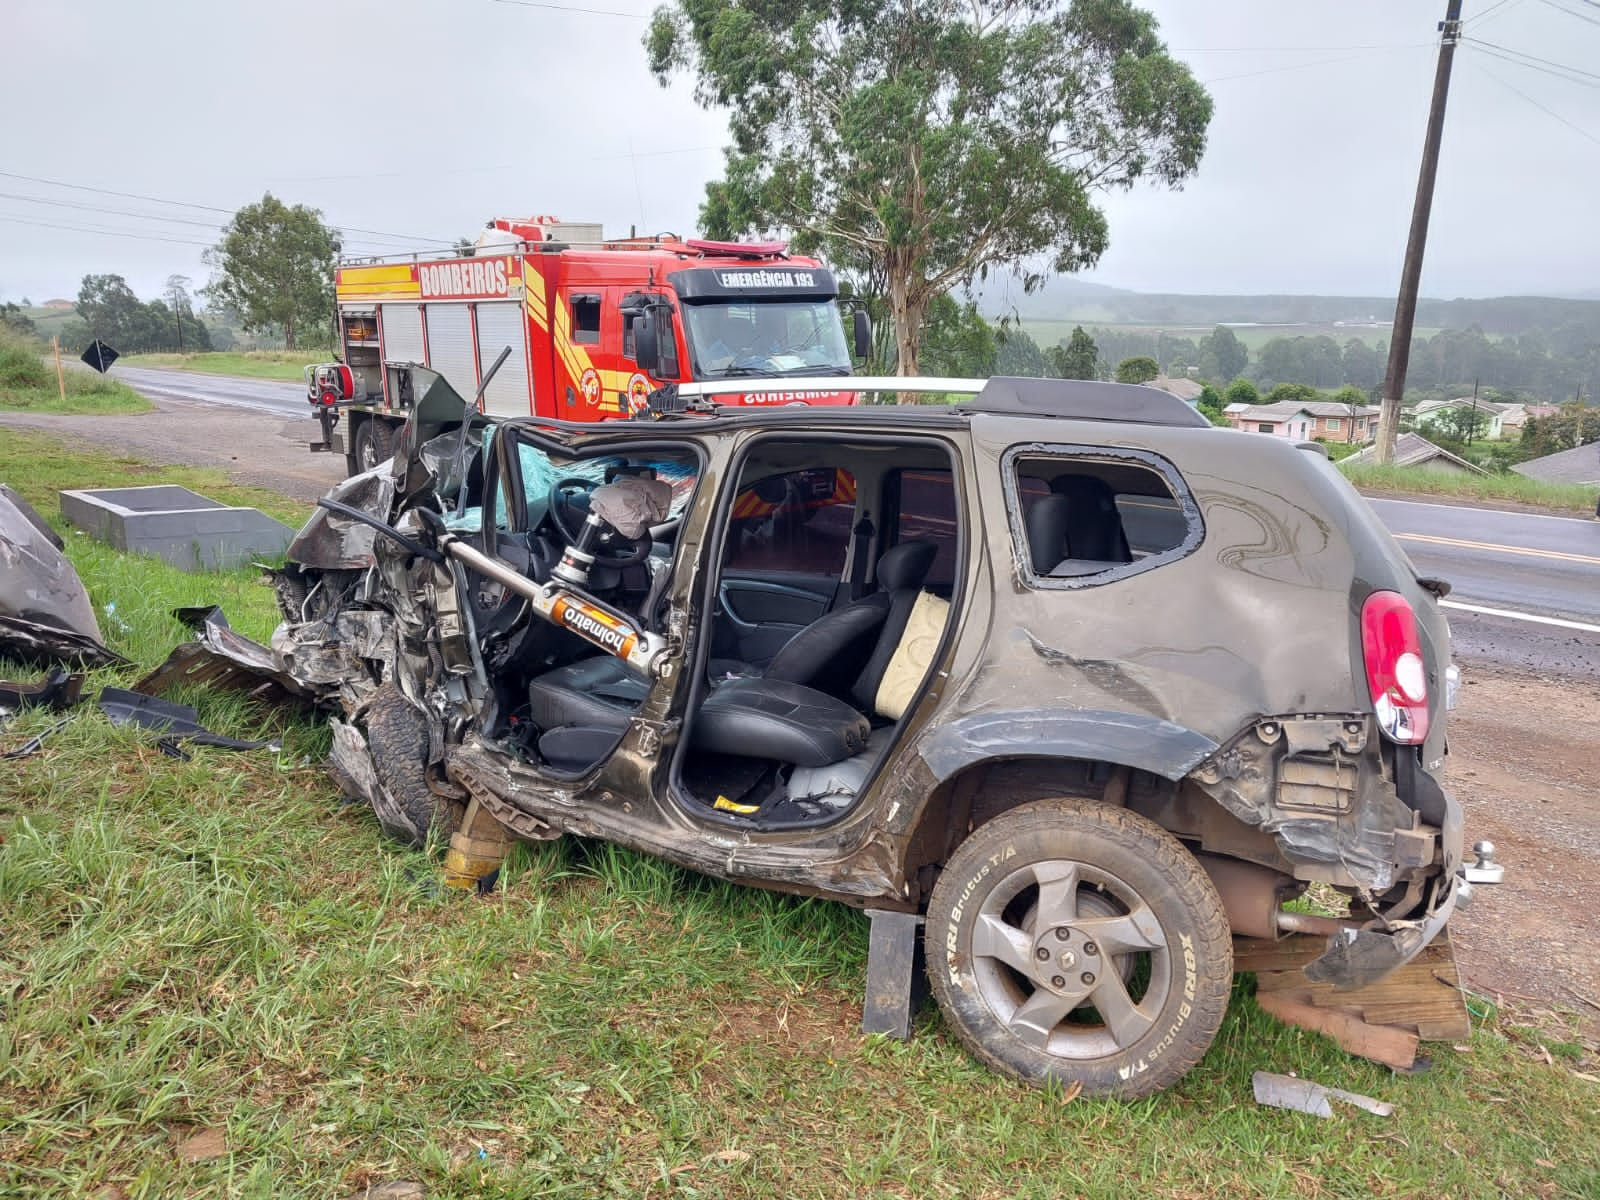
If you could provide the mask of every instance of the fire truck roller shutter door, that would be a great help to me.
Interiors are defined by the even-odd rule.
[[[465,302],[431,303],[427,305],[427,332],[430,367],[441,375],[463,399],[471,399],[477,390],[478,380],[473,346],[470,308]]]
[[[530,402],[527,361],[527,322],[521,301],[481,303],[477,306],[477,331],[480,362],[485,370],[506,346],[511,346],[511,353],[490,382],[484,397],[484,410],[491,415],[512,417],[527,416],[534,410]]]
[[[386,304],[380,306],[382,324],[384,357],[387,361],[425,363],[425,350],[423,342],[421,308],[416,304]]]

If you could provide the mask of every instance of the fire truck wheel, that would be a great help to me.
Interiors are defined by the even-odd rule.
[[[356,426],[352,433],[352,450],[356,473],[366,472],[393,457],[395,435],[392,427],[382,419],[368,416]]]

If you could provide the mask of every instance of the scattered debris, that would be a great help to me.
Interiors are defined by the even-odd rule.
[[[198,722],[198,714],[195,709],[134,691],[109,687],[102,690],[98,705],[114,725],[133,725],[166,733],[170,741],[185,740],[194,744],[234,750],[280,749],[277,740],[250,740],[233,738],[211,732]]]
[[[177,1147],[177,1154],[180,1160],[186,1163],[198,1163],[225,1157],[228,1152],[224,1132],[220,1129],[205,1129],[188,1138]]]
[[[1387,978],[1363,988],[1338,992],[1331,984],[1308,981],[1300,969],[1323,952],[1327,940],[1304,934],[1272,940],[1237,937],[1234,942],[1236,971],[1256,974],[1258,1006],[1276,1019],[1331,1036],[1344,1050],[1403,1072],[1415,1068],[1420,1041],[1463,1042],[1471,1036],[1471,1027],[1448,929],[1416,957]]]
[[[1254,1096],[1257,1104],[1305,1113],[1326,1119],[1334,1114],[1329,1100],[1336,1099],[1381,1117],[1392,1116],[1393,1106],[1366,1096],[1328,1087],[1294,1076],[1258,1071],[1252,1077]]]
[[[196,633],[196,640],[178,645],[161,665],[137,681],[133,690],[154,695],[178,684],[238,689],[266,702],[287,701],[309,706],[315,699],[311,691],[281,665],[272,650],[233,631],[219,606],[201,606],[175,609],[173,615]]]
[[[12,750],[0,754],[0,760],[9,760],[26,758],[38,753],[42,748],[44,741],[51,736],[63,729],[73,721],[74,717],[68,716],[36,735],[28,741]]]
[[[29,685],[0,679],[0,716],[31,708],[42,708],[61,712],[78,703],[84,678],[81,673],[70,673],[64,669],[58,668],[49,673],[44,680]]]
[[[1473,849],[1476,856],[1475,862],[1462,868],[1466,881],[1473,884],[1496,884],[1504,881],[1505,866],[1492,860],[1496,849],[1492,842],[1484,840],[1474,844]]]
[[[414,1181],[394,1181],[380,1185],[370,1186],[352,1194],[348,1200],[425,1200],[425,1190],[422,1184]]]

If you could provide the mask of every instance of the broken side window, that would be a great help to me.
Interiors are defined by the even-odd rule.
[[[1153,454],[1129,451],[1095,451],[1088,448],[1048,447],[1012,452],[1005,462],[1013,531],[1019,558],[1031,583],[1066,586],[1104,582],[1179,559],[1196,547],[1203,533],[1198,510],[1176,469]]]

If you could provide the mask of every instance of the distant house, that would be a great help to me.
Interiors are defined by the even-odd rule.
[[[1349,407],[1338,403],[1317,401],[1301,403],[1285,401],[1271,404],[1255,405],[1240,403],[1228,405],[1223,411],[1230,424],[1245,431],[1267,433],[1302,441],[1317,439],[1332,442],[1366,443],[1375,436],[1380,409],[1370,406]]]
[[[1403,433],[1397,438],[1392,462],[1394,466],[1417,467],[1442,473],[1488,475],[1488,471],[1434,444],[1418,433]],[[1343,460],[1341,464],[1376,464],[1376,446],[1369,446]]]
[[[43,303],[42,307],[46,309],[57,310],[62,310],[73,309],[76,302],[66,299],[57,298],[48,300]]]
[[[1204,385],[1188,378],[1159,376],[1147,382],[1147,386],[1154,387],[1176,396],[1191,405],[1197,405]]]
[[[1528,419],[1541,419],[1557,415],[1560,411],[1559,406],[1546,404],[1513,403],[1503,406],[1504,410],[1501,415],[1501,427],[1503,435],[1507,437],[1520,437]]]
[[[1530,478],[1547,482],[1600,486],[1600,443],[1591,443],[1573,449],[1562,451],[1516,465],[1511,470]]]
[[[1447,413],[1455,410],[1476,409],[1488,422],[1480,435],[1496,441],[1504,436],[1504,419],[1508,410],[1523,406],[1494,403],[1467,396],[1454,399],[1422,401],[1411,410],[1412,419],[1419,429],[1427,429]]]

